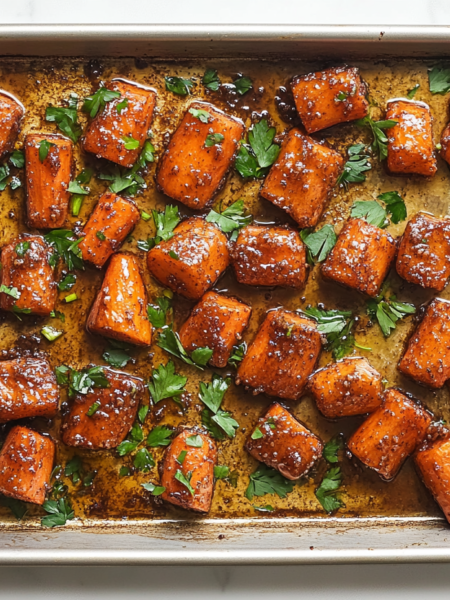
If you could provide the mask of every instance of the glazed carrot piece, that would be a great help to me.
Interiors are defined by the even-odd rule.
[[[278,157],[265,180],[260,195],[288,213],[298,224],[302,228],[315,227],[323,212],[332,189],[335,185],[344,164],[344,160],[339,153],[302,134],[299,129],[292,129],[287,135],[283,143]]]
[[[55,443],[50,439],[24,426],[15,426],[10,431],[0,452],[0,494],[20,500],[41,505],[45,502],[46,489],[52,472],[55,454]]]
[[[334,247],[321,267],[321,272],[323,277],[359,291],[373,297],[377,296],[395,258],[397,249],[396,242],[389,233],[361,219],[350,219],[343,228]]]
[[[1,276],[1,284],[10,290],[10,293],[0,292],[0,308],[4,310],[31,313],[44,316],[49,315],[55,308],[57,296],[57,285],[54,278],[54,269],[50,266],[49,261],[51,250],[42,237],[23,234],[2,249],[0,261],[2,265]]]
[[[71,179],[72,167],[73,144],[70,140],[59,134],[28,134],[25,139],[28,226],[31,228],[46,229],[62,228],[67,218],[70,196],[67,190]],[[50,145],[46,158],[41,162],[39,156],[40,144],[47,141]]]
[[[25,109],[21,102],[11,94],[3,90],[0,90],[0,160],[3,160],[8,153],[14,150],[14,146],[20,131],[21,123],[25,113]]]
[[[246,450],[257,460],[276,469],[287,479],[295,480],[305,475],[322,455],[323,443],[319,438],[305,427],[288,411],[275,401],[264,416],[259,419],[257,424],[246,443]]]
[[[408,282],[439,291],[444,289],[450,276],[450,263],[448,259],[450,255],[450,218],[439,219],[427,213],[419,213],[408,222],[400,244],[396,264],[397,273]]]
[[[86,395],[77,394],[69,406],[68,412],[62,416],[61,435],[62,442],[68,446],[90,449],[109,449],[117,447],[126,437],[135,421],[139,405],[144,395],[144,385],[142,380],[134,376],[105,367],[103,367],[104,374],[109,383],[109,388],[95,388]]]
[[[125,167],[132,167],[137,160],[147,138],[153,116],[157,94],[155,90],[137,83],[118,78],[113,80],[106,85],[107,89],[121,93],[120,97],[106,103],[105,107],[89,124],[83,140],[84,151],[95,154],[98,158],[104,158]],[[135,149],[127,149],[125,145],[129,137],[139,143]]]
[[[83,230],[84,237],[78,246],[82,253],[83,259],[100,268],[105,264],[108,259],[122,244],[141,217],[139,211],[133,200],[123,198],[107,191],[98,202]]]
[[[174,235],[170,240],[161,242],[150,251],[147,256],[148,268],[151,274],[165,286],[187,298],[198,301],[208,289],[212,287],[229,264],[230,259],[229,255],[227,238],[214,224],[210,223],[199,217],[193,217],[179,224],[174,231]]]
[[[381,404],[383,391],[382,377],[369,363],[365,358],[355,357],[348,357],[316,371],[310,378],[308,388],[314,398],[321,413],[327,418],[332,419],[370,413],[377,409]]]
[[[161,485],[166,489],[161,496],[162,499],[186,509],[204,513],[208,512],[211,505],[214,488],[214,467],[217,462],[217,450],[215,442],[207,435],[195,429],[186,429],[176,436],[165,452],[162,467]],[[189,439],[194,437],[202,441],[201,447],[195,447],[189,444]],[[191,489],[184,483],[180,479],[188,483]]]
[[[405,375],[422,384],[432,388],[441,388],[450,377],[450,301],[438,298],[430,303],[419,326],[410,338],[405,352],[398,365],[398,369]]]
[[[232,253],[232,263],[238,282],[249,285],[264,286],[276,286],[302,288],[306,283],[309,267],[306,261],[306,254],[304,245],[296,231],[287,227],[274,227],[250,225],[241,229]]]
[[[383,480],[390,481],[396,476],[407,457],[411,455],[424,438],[428,427],[431,422],[431,415],[416,401],[410,398],[400,391],[392,388],[385,392],[383,404],[374,412],[363,423],[353,434],[348,442],[348,450],[365,465],[378,473]]]
[[[196,102],[190,105],[159,162],[156,178],[157,187],[161,192],[193,209],[200,210],[207,206],[224,183],[226,175],[233,163],[237,152],[239,142],[244,132],[244,126],[241,120],[230,116],[208,103]],[[218,136],[216,143],[209,145],[212,136]],[[195,116],[196,111],[201,111],[203,120]]]
[[[0,361],[0,424],[13,420],[32,417],[40,417],[51,418],[55,416],[58,410],[60,394],[54,373],[48,361],[43,358],[24,357],[15,359]]]
[[[360,76],[358,68],[339,67],[295,77],[292,82],[291,86],[297,110],[307,132],[312,133],[342,123],[362,118],[368,114],[369,104],[366,98],[367,88]]]
[[[102,287],[95,300],[87,320],[87,330],[92,333],[141,346],[149,346],[151,342],[152,328],[147,317],[147,295],[137,259],[132,253],[119,253],[112,256],[103,281]]]
[[[269,312],[257,333],[238,369],[236,383],[252,388],[254,394],[265,393],[269,395],[296,401],[301,397],[309,376],[313,372],[322,347],[320,334],[314,320],[280,309]]]
[[[443,159],[450,165],[450,122],[446,127],[442,133],[440,141],[441,147],[440,154]]]
[[[398,123],[393,127],[387,130],[388,142],[388,150],[387,165],[390,172],[394,174],[417,174],[425,176],[433,176],[437,170],[437,164],[434,152],[434,146],[432,128],[432,119],[430,109],[426,103],[403,99],[390,101],[387,106],[386,120],[394,120]]]
[[[443,512],[448,522],[450,522],[450,441],[447,431],[447,436],[432,442],[425,442],[423,447],[419,448],[415,455],[415,464],[420,475],[425,485],[430,491]]]
[[[207,347],[213,350],[213,354],[209,362],[212,366],[220,368],[226,367],[234,346],[238,344],[242,338],[242,334],[247,327],[251,312],[251,308],[239,300],[221,295],[214,292],[207,292],[193,309],[187,320],[182,326],[179,332],[181,343],[188,352],[193,352],[196,348]]]

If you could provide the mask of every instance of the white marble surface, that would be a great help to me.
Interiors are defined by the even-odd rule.
[[[225,598],[265,599],[270,598],[321,600],[381,600],[449,600],[450,565],[369,565],[365,566],[272,567],[170,567],[146,568],[142,567],[104,568],[0,568],[0,598],[7,600],[22,600],[28,598],[35,600],[71,600],[78,599],[138,600],[146,598],[195,600]],[[223,3],[207,0],[33,0],[0,0],[0,23],[244,23],[373,24],[429,24],[450,25],[450,0],[340,0],[316,0],[312,2],[297,0],[229,0]]]

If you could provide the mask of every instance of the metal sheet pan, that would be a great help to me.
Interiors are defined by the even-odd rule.
[[[35,565],[192,564],[298,564],[384,562],[450,562],[450,530],[442,518],[371,518],[267,519],[201,519],[187,522],[173,521],[104,522],[102,526],[78,522],[74,527],[51,531],[33,525],[21,528],[0,526],[0,565]],[[316,26],[227,26],[74,25],[0,26],[0,56],[137,56],[170,59],[205,57],[292,58],[326,57],[336,59],[402,57],[444,57],[450,54],[450,27]]]

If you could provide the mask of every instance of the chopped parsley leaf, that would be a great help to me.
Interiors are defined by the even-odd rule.
[[[217,70],[210,68],[205,71],[202,80],[202,82],[205,87],[212,91],[218,91],[220,85],[220,81]]]
[[[208,134],[205,141],[205,147],[210,147],[221,144],[224,140],[225,138],[223,134],[217,133],[211,133],[213,134]]]
[[[174,432],[168,428],[164,426],[156,426],[149,434],[146,442],[149,447],[168,446],[170,443],[170,438]]]
[[[251,501],[255,495],[259,497],[269,494],[276,494],[281,498],[285,498],[288,493],[292,492],[296,482],[288,480],[284,477],[276,470],[261,464],[250,476],[250,481],[245,494],[246,498]]]
[[[240,229],[248,225],[252,222],[252,215],[245,215],[244,201],[240,199],[226,208],[221,212],[216,212],[215,210],[211,210],[206,217],[206,221],[214,223],[225,233],[231,233],[231,240],[234,241],[237,239]]]
[[[160,328],[164,327],[167,323],[167,318],[171,313],[172,309],[170,299],[166,297],[157,297],[156,300],[157,308],[151,305],[147,305],[147,315],[152,325],[156,328]]]
[[[346,189],[350,183],[358,183],[363,182],[367,179],[364,173],[372,168],[371,164],[369,161],[369,157],[365,152],[366,148],[364,144],[356,144],[358,145],[353,145],[348,148],[348,161],[345,163],[343,171],[338,178],[337,183],[343,185]]]
[[[270,128],[266,119],[262,119],[261,121],[255,124],[248,134],[248,144],[241,143],[237,158],[235,163],[235,167],[242,177],[251,177],[260,178],[266,175],[270,166],[274,163],[278,156],[280,150],[279,146],[273,143],[276,132],[274,127]]]
[[[173,355],[188,364],[196,367],[202,370],[206,365],[212,356],[213,350],[206,347],[204,348],[198,348],[189,354],[187,352],[182,345],[180,340],[178,334],[174,332],[171,326],[167,326],[159,335],[157,345],[167,352]]]
[[[189,79],[184,78],[175,76],[165,76],[165,86],[167,90],[172,92],[178,95],[185,96],[191,93],[191,90],[194,86],[194,82]]]
[[[338,496],[336,492],[337,492],[342,482],[342,476],[340,467],[332,467],[327,472],[319,487],[316,490],[315,495],[326,512],[330,513],[335,511],[342,507],[343,503]]]
[[[71,93],[68,103],[68,107],[46,107],[45,119],[49,122],[55,122],[60,130],[75,143],[77,143],[82,134],[82,129],[78,122],[78,115],[77,111],[78,95]]]
[[[46,500],[43,505],[43,509],[49,514],[41,519],[41,524],[42,526],[51,528],[57,526],[64,526],[68,520],[73,520],[75,516],[68,499],[64,498],[60,498],[59,500]]]
[[[120,93],[116,91],[110,90],[102,86],[92,95],[85,98],[82,109],[84,112],[88,113],[91,118],[94,118],[97,114],[99,110],[105,107],[107,102],[111,102],[115,99],[122,97]]]
[[[151,380],[147,383],[154,405],[165,399],[172,398],[177,398],[185,392],[184,386],[185,386],[188,379],[175,373],[175,364],[170,360],[166,365],[161,365],[152,371]]]
[[[23,258],[28,250],[29,250],[31,246],[30,242],[20,242],[15,246],[15,250],[14,248],[16,254],[19,258]]]
[[[246,342],[242,342],[239,346],[234,346],[230,357],[228,363],[231,367],[237,368],[239,363],[243,360],[247,350],[247,346]]]
[[[194,490],[190,483],[191,477],[192,477],[192,473],[190,472],[186,474],[186,475],[182,473],[182,471],[178,469],[174,477],[178,481],[188,489],[192,496],[194,496]]]
[[[341,436],[337,436],[328,441],[325,445],[323,451],[323,456],[328,463],[338,463],[338,453],[343,447],[343,441]]]
[[[311,232],[307,229],[305,229],[300,232],[300,236],[307,249],[308,261],[311,264],[324,261],[336,243],[337,239],[333,226],[329,224],[325,224],[321,229],[315,232]]]
[[[444,95],[450,91],[450,69],[446,68],[440,68],[436,66],[428,73],[429,81],[429,89],[432,94],[439,94]]]
[[[193,117],[198,119],[203,123],[208,123],[210,117],[210,113],[205,110],[190,108],[189,113],[193,115]]]
[[[257,426],[253,432],[250,438],[254,440],[261,439],[264,435],[258,426]]]
[[[228,466],[224,465],[218,465],[214,467],[214,477],[216,480],[225,479],[229,476],[230,472],[230,470]]]
[[[369,127],[373,136],[373,140],[371,146],[372,151],[378,158],[381,161],[387,158],[387,145],[388,139],[384,131],[393,127],[397,124],[397,121],[393,120],[373,121],[370,116],[367,116],[362,119],[357,120],[356,124],[363,127]]]
[[[407,92],[407,96],[405,96],[409,99],[413,99],[415,96],[417,92],[420,87],[420,84],[417,84]]]
[[[239,95],[243,95],[247,93],[252,87],[253,86],[252,82],[250,78],[245,76],[241,76],[234,80],[233,83],[234,87],[235,85],[236,90]]]
[[[150,482],[148,483],[141,484],[141,485],[145,490],[149,492],[154,496],[159,496],[165,492],[166,488],[163,486],[158,486]]]
[[[41,163],[43,163],[47,157],[50,149],[53,146],[55,146],[55,144],[50,142],[49,141],[44,139],[39,144],[39,159]]]
[[[395,295],[393,295],[387,298],[383,290],[376,298],[367,300],[367,312],[372,321],[377,321],[385,337],[388,337],[395,328],[398,321],[405,317],[415,313],[416,309],[414,305],[397,301]]]

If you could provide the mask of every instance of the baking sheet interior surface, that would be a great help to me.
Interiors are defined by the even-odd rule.
[[[21,99],[27,110],[17,148],[28,132],[57,132],[56,125],[45,121],[46,106],[61,106],[73,91],[82,99],[95,91],[101,82],[120,76],[157,89],[157,111],[152,126],[156,160],[145,173],[147,189],[135,199],[141,210],[163,209],[166,204],[177,204],[155,190],[154,171],[165,144],[193,99],[201,99],[243,119],[247,128],[263,116],[276,126],[278,136],[298,122],[289,106],[293,99],[281,90],[293,76],[336,65],[298,61],[218,61],[163,62],[132,59],[66,60],[9,59],[0,61],[1,87]],[[229,269],[214,288],[249,302],[254,310],[244,340],[250,342],[268,310],[279,306],[294,310],[322,302],[326,307],[350,310],[360,317],[355,336],[360,345],[371,348],[371,352],[360,351],[387,380],[389,386],[399,386],[419,398],[439,418],[449,421],[449,393],[447,387],[432,392],[403,377],[396,369],[405,341],[414,326],[413,318],[403,319],[389,338],[385,339],[377,325],[370,326],[362,295],[321,279],[317,265],[310,273],[305,290],[254,288],[238,284]],[[221,407],[230,411],[240,426],[235,438],[218,442],[219,462],[239,473],[236,488],[224,481],[217,481],[209,518],[328,517],[313,494],[328,467],[322,462],[283,499],[273,496],[248,501],[244,494],[257,462],[244,451],[244,444],[249,432],[271,401],[266,395],[255,396],[232,383]],[[100,523],[105,519],[151,519],[200,520],[202,518],[154,499],[140,484],[158,479],[156,466],[150,473],[135,473],[129,477],[119,477],[120,467],[131,465],[132,457],[119,458],[116,451],[83,451],[58,445],[56,464],[63,465],[76,454],[81,458],[86,470],[97,472],[92,486],[75,485],[65,477],[75,515],[82,520]],[[20,322],[13,313],[0,315],[0,348],[7,357],[11,350],[45,352],[53,367],[63,364],[80,369],[91,363],[105,365],[102,355],[108,344],[105,339],[88,334],[84,328],[87,316],[105,273],[91,268],[78,272],[74,289],[79,301],[63,305],[65,293],[61,293],[57,309],[65,313],[64,336],[50,344],[40,334],[43,325],[54,321],[25,314]],[[343,456],[339,459],[343,474],[341,517],[403,516],[408,517],[442,516],[418,477],[409,459],[393,482],[385,483],[376,475]],[[388,176],[383,165],[374,158],[365,183],[336,188],[320,224],[333,223],[338,234],[355,200],[373,200],[383,192],[395,190],[405,199],[409,219],[421,209],[440,215],[448,215],[449,170],[440,157],[438,174],[432,179]],[[372,61],[355,63],[369,87],[374,119],[383,119],[387,100],[403,96],[417,84],[421,85],[414,99],[428,102],[432,111],[435,143],[447,122],[447,97],[428,92],[427,63],[412,60]],[[212,372],[235,376],[234,369],[207,369],[203,372],[175,360],[178,372],[188,378],[182,409],[170,399],[152,406],[143,428],[146,434],[156,425],[201,425],[202,404],[198,397],[199,381],[210,382]],[[286,214],[258,196],[261,181],[245,181],[233,170],[214,204],[226,206],[241,198],[257,223],[295,224]],[[364,418],[348,418],[335,422],[324,420],[312,399],[306,395],[297,403],[286,404],[300,420],[325,441],[340,433],[348,437]],[[25,187],[12,191],[9,186],[0,195],[0,243],[1,247],[26,229]],[[370,143],[370,133],[350,123],[324,130],[311,137],[325,141],[346,156],[346,148],[356,142]],[[150,301],[161,295],[162,288],[148,273],[145,253],[137,248],[137,241],[154,235],[154,222],[141,220],[123,248],[136,254],[141,262]],[[169,356],[154,343],[150,349],[133,349],[133,360],[123,369],[148,381],[152,369],[168,360]],[[231,86],[222,86],[218,92],[209,92],[200,82],[207,67],[216,68],[222,82],[232,82],[240,72],[253,80],[253,91],[238,97]],[[434,293],[404,282],[392,270],[388,278],[389,287],[399,300],[421,305],[433,297]],[[84,224],[108,182],[93,178],[79,217],[69,217],[68,228]],[[164,77],[171,74],[196,80],[191,96],[182,97],[165,90]],[[81,152],[80,144],[75,144],[75,173],[89,166],[100,172],[103,162]],[[177,296],[173,300],[175,331],[184,322],[193,304]],[[22,422],[59,439],[59,419],[50,421],[35,419]],[[252,504],[270,504],[276,509],[271,515],[255,512]],[[31,508],[22,528],[43,514],[41,507]],[[388,227],[393,236],[401,235],[408,220]],[[0,506],[2,522],[15,523],[8,509]],[[322,352],[320,367],[332,361],[331,353]],[[15,422],[0,427],[1,442]],[[151,449],[157,463],[161,460],[164,448]],[[192,214],[184,205],[179,205],[181,216]],[[87,123],[85,114],[79,113],[82,125]],[[448,289],[438,295],[450,299]],[[64,403],[67,391],[61,390]]]

